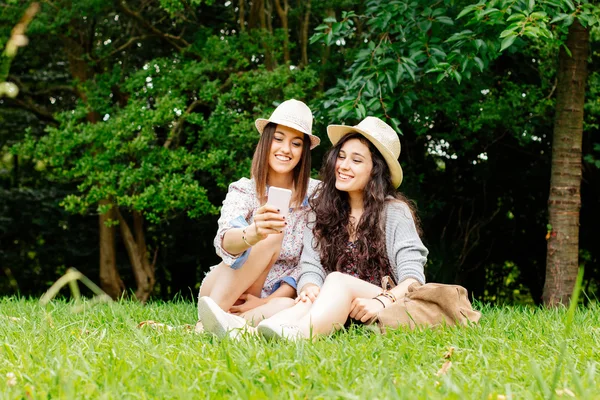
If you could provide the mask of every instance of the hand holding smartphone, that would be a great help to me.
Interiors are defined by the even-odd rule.
[[[279,213],[285,217],[288,215],[292,192],[291,190],[277,187],[271,186],[268,191],[268,195],[267,204],[275,207],[279,209]]]

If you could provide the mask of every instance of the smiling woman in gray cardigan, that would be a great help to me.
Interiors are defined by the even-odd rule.
[[[384,225],[385,227],[385,240],[387,255],[393,267],[389,270],[395,282],[402,282],[410,277],[422,284],[425,283],[424,270],[424,265],[427,259],[428,251],[423,244],[419,236],[410,210],[406,203],[393,199],[387,199]],[[322,288],[328,274],[322,265],[319,250],[315,247],[313,229],[315,216],[312,212],[304,234],[304,247],[300,261],[301,269],[298,284],[298,293],[302,293],[305,285],[315,285]]]

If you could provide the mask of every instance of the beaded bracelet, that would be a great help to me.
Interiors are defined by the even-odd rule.
[[[395,303],[397,300],[395,296],[392,292],[386,291],[384,291],[377,296],[383,296],[387,298],[393,303]]]

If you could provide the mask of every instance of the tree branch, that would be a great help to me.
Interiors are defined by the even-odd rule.
[[[140,36],[134,37],[118,48],[114,50],[107,55],[97,59],[94,61],[99,62],[105,60],[126,49],[138,41],[143,40],[147,38],[153,36],[151,35],[144,35]]]
[[[152,24],[147,21],[138,13],[134,11],[127,7],[126,2],[123,0],[118,3],[120,9],[126,14],[138,22],[147,29],[180,51],[184,50],[185,47],[189,47],[190,43],[181,38],[176,39],[180,44],[177,43],[172,36],[163,32],[158,29]],[[180,45],[182,43],[183,47]]]
[[[40,119],[56,125],[58,125],[58,120],[54,119],[53,114],[41,106],[35,103],[29,98],[27,102],[17,98],[15,99],[4,99],[8,105],[12,104],[19,108],[29,111],[35,115]]]
[[[168,137],[163,146],[164,148],[168,149],[171,145],[174,139],[178,136],[181,129],[185,120],[185,116],[190,114],[195,108],[201,104],[203,104],[203,100],[196,100],[188,107],[181,118],[176,122],[175,122],[173,127]]]

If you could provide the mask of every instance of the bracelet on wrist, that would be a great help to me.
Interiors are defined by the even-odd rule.
[[[384,308],[386,308],[386,304],[380,299],[378,297],[379,296],[372,298],[378,301],[382,304]]]
[[[242,234],[242,239],[246,245],[248,245],[249,247],[253,247],[252,246],[247,240],[246,235],[246,231],[247,227],[245,227],[244,229],[243,227]]]
[[[397,300],[394,294],[389,291],[386,290],[382,292],[376,297],[382,296],[387,298],[393,303],[395,303]]]

